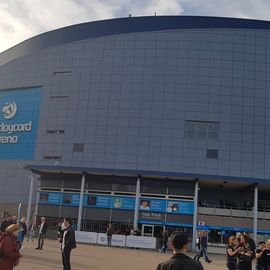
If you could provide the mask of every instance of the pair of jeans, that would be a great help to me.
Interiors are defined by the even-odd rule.
[[[206,262],[209,262],[210,260],[208,257],[207,252],[207,248],[206,247],[202,247],[202,245],[199,253],[196,257],[197,257],[197,261],[198,260],[202,257],[204,256]]]
[[[107,236],[107,246],[110,247],[111,246],[112,236]]]
[[[45,235],[46,234],[40,233],[39,232],[38,241],[38,248],[41,249],[43,248],[44,241]]]
[[[162,246],[161,251],[164,253],[166,253],[167,248],[167,244],[164,243]]]

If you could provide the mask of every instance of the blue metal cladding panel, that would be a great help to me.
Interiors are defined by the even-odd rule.
[[[39,118],[39,110],[42,92],[40,87],[35,88],[27,88],[21,89],[0,91],[0,109],[1,107],[0,116],[0,160],[32,160],[34,156],[35,144]]]
[[[197,16],[152,16],[150,17],[137,17],[113,19],[80,24],[62,28],[41,34],[25,41],[0,54],[0,66],[8,62],[31,53],[38,50],[66,43],[105,36],[139,32],[159,31],[181,29],[205,29],[209,28],[254,29],[270,29],[270,24],[268,21],[250,20],[230,18],[207,17]]]
[[[39,37],[40,47],[34,45],[35,39],[24,42],[37,52],[22,58],[18,58],[0,67],[0,89],[11,89],[33,85],[41,85],[44,97],[39,119],[40,131],[37,138],[34,164],[54,164],[55,160],[44,160],[44,155],[61,156],[60,166],[91,167],[102,169],[126,170],[137,172],[157,171],[157,176],[197,178],[211,180],[258,182],[269,183],[270,171],[269,161],[270,153],[269,102],[268,88],[270,55],[268,51],[270,37],[268,27],[269,23],[241,20],[230,19],[165,17],[163,18],[130,18],[85,24],[85,36],[80,36],[81,25],[45,34]],[[31,162],[0,160],[1,179],[11,179],[4,176],[12,174],[13,184],[9,186],[4,183],[0,193],[1,201],[17,200],[17,196],[5,196],[16,190],[24,195],[23,200],[27,201],[28,188],[23,191],[21,183],[22,168]],[[185,120],[220,122],[219,141],[212,141],[204,139],[190,139],[185,137]],[[87,26],[109,25],[113,28],[122,23],[133,24],[134,28],[121,35],[113,35],[113,31],[120,33],[120,29],[107,29],[107,36],[101,31],[96,33],[100,38],[91,39],[92,31],[87,32]],[[218,159],[207,159],[206,154],[207,149],[219,150]],[[73,143],[84,143],[84,152],[73,152]],[[62,134],[47,134],[45,129],[62,129],[66,131]],[[67,99],[51,100],[50,96],[67,96]],[[205,21],[204,28],[200,30],[199,24],[201,20]],[[72,42],[71,36],[77,35],[77,42]],[[122,24],[122,33],[127,25]],[[151,24],[157,26],[150,31]],[[17,45],[13,52],[21,47]],[[12,169],[7,168],[7,163]]]

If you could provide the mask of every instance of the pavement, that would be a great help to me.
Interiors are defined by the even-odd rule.
[[[101,246],[78,244],[76,249],[72,250],[71,257],[72,270],[103,270],[107,269],[118,270],[147,270],[156,269],[157,264],[170,258],[171,254],[161,254],[155,251],[121,248],[114,247],[108,248]],[[45,240],[44,246],[43,250],[35,250],[37,239],[32,242],[25,242],[24,245],[23,256],[20,261],[20,264],[14,269],[19,270],[57,270],[63,269],[62,264],[61,257],[60,244],[55,240]],[[222,270],[226,269],[226,257],[223,255],[210,255],[208,256],[214,261],[209,264],[202,261],[205,270]],[[188,256],[193,256],[195,255],[189,252]]]

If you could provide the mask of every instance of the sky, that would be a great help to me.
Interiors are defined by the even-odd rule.
[[[5,50],[29,38],[44,32],[70,25],[86,22],[105,19],[121,17],[127,17],[130,13],[133,16],[143,16],[162,15],[186,15],[219,16],[266,20],[270,20],[270,0],[0,0],[0,52]]]

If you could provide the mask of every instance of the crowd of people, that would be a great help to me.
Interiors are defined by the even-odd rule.
[[[18,220],[16,216],[7,216],[2,222],[0,228],[0,269],[11,270],[20,263],[19,261],[22,256],[23,244],[25,238],[27,235],[27,241],[33,241],[35,229],[38,233],[38,243],[37,250],[42,250],[48,226],[47,226],[45,217],[41,217],[38,227],[32,221],[27,228],[25,218]],[[185,232],[175,232],[170,236],[166,230],[162,233],[159,251],[162,253],[166,253],[168,247],[172,248],[173,254],[172,258],[158,265],[156,270],[174,270],[178,269],[199,270],[204,270],[200,260],[203,256],[207,264],[212,262],[207,253],[208,241],[208,234],[207,230],[198,231],[198,252],[193,259],[186,255],[189,241],[188,236]],[[270,270],[270,239],[266,242],[259,242],[257,249],[254,241],[248,233],[243,233],[238,236],[229,236],[228,243],[226,250],[227,257],[226,264],[228,270],[252,270],[252,261],[256,259],[256,270]],[[73,223],[71,217],[66,217],[62,223],[60,223],[57,232],[57,238],[60,243],[62,257],[63,269],[67,270],[71,269],[70,257],[72,249],[76,248],[76,244],[75,233],[72,227]],[[111,248],[113,235],[113,229],[111,224],[108,224],[107,231],[107,246]]]
[[[37,229],[38,233],[38,243],[37,250],[42,250],[48,227],[46,223],[46,219],[43,217],[41,217],[40,225],[36,227],[32,221],[29,225],[27,229],[27,227],[25,218],[18,220],[16,216],[8,216],[1,222],[0,231],[0,269],[7,270],[11,270],[20,263],[18,262],[22,256],[23,247],[23,243],[26,236],[27,236],[27,241],[33,241],[35,229]],[[60,244],[62,256],[63,270],[71,270],[70,256],[72,249],[76,248],[76,244],[75,233],[72,227],[72,220],[70,217],[66,217],[63,222],[58,233],[58,240]]]
[[[249,234],[242,234],[238,237],[234,236],[229,237],[229,241],[228,245],[226,249],[227,257],[227,267],[229,270],[233,270],[237,269],[242,270],[252,270],[252,261],[256,258],[256,270],[270,270],[270,238],[266,243],[262,241],[258,242],[258,247],[256,250],[256,245],[254,241]]]
[[[249,233],[243,233],[237,236],[230,236],[228,240],[228,244],[226,248],[226,253],[227,257],[226,262],[227,269],[232,270],[252,270],[252,264],[253,260],[256,260],[256,270],[270,270],[270,238],[266,243],[262,241],[258,242],[257,249],[255,241],[252,238]],[[188,242],[184,232],[178,233],[174,233],[169,237],[166,230],[161,237],[160,248],[160,252],[165,253],[168,246],[172,246],[173,254],[172,258],[164,263],[158,265],[157,270],[161,270],[188,269],[188,270],[195,269],[204,269],[200,262],[200,258],[204,257],[206,263],[211,263],[212,261],[207,255],[208,239],[208,233],[206,230],[198,231],[198,240],[197,245],[199,250],[193,259],[192,264],[190,258],[186,256],[187,246]],[[193,264],[195,260],[198,264]],[[182,236],[176,236],[180,234]]]

